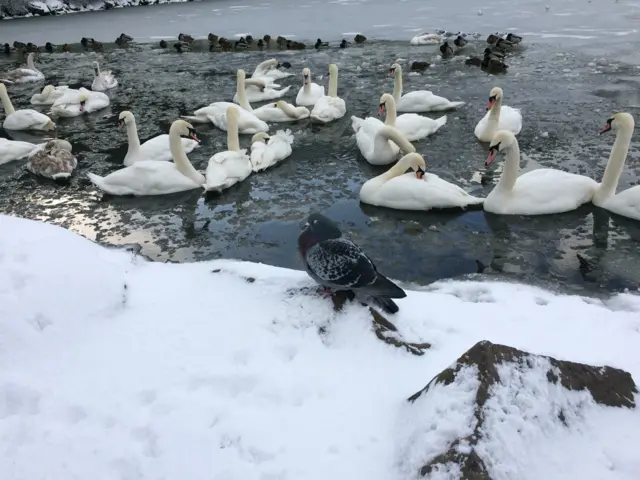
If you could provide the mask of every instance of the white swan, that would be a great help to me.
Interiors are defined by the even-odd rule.
[[[364,183],[360,191],[360,199],[363,203],[390,208],[406,210],[428,210],[436,208],[464,208],[470,205],[481,204],[484,199],[472,196],[461,188],[440,178],[434,174],[426,173],[426,164],[424,159],[419,153],[408,153],[386,172]],[[414,171],[410,173],[405,173],[410,167]]]
[[[13,84],[36,82],[41,81],[45,79],[44,75],[35,67],[34,60],[34,53],[32,52],[27,55],[27,67],[15,69],[4,74],[0,74],[0,82],[3,82]]]
[[[252,111],[253,114],[262,120],[272,122],[287,122],[296,121],[309,118],[310,112],[308,108],[299,106],[297,107],[283,100],[279,100],[272,104],[268,104],[253,110]]]
[[[275,84],[266,83],[264,78],[259,78],[257,79],[251,78],[245,80],[245,95],[248,102],[257,102],[273,100],[283,97],[289,90],[292,86],[288,86],[280,90],[274,88]],[[240,104],[237,91],[233,98],[233,102]]]
[[[0,83],[0,99],[4,108],[6,116],[2,126],[8,130],[40,130],[49,131],[55,129],[55,124],[48,116],[36,111],[32,109],[15,110],[8,95],[5,85]]]
[[[321,123],[327,123],[342,118],[346,113],[346,105],[344,100],[337,96],[338,80],[338,67],[334,64],[329,64],[329,78],[328,95],[320,97],[316,102],[311,113],[311,120]]]
[[[92,91],[102,91],[111,89],[117,87],[118,83],[115,77],[110,70],[108,71],[101,72],[98,62],[94,61],[92,65],[94,72],[94,79],[92,83]]]
[[[256,67],[251,77],[252,78],[261,78],[265,77],[275,79],[280,79],[288,77],[293,75],[292,73],[279,70],[281,67],[280,63],[275,59],[271,59],[264,61],[257,66]]]
[[[78,164],[76,157],[72,153],[72,145],[67,141],[58,139],[54,139],[47,142],[46,144],[40,145],[29,155],[29,160],[26,165],[27,169],[34,174],[55,180],[60,179],[65,179],[70,177]]]
[[[446,114],[436,120],[413,113],[408,113],[397,116],[395,101],[392,95],[386,93],[381,96],[378,115],[381,115],[386,108],[386,115],[385,124],[389,126],[393,126],[406,136],[409,141],[416,141],[424,138],[434,133],[447,122]]]
[[[311,74],[310,69],[305,67],[302,72],[303,80],[303,86],[299,90],[296,99],[296,104],[300,106],[305,106],[307,107],[314,106],[318,99],[324,95],[325,91],[324,87],[312,82],[311,81]]]
[[[41,93],[34,94],[31,98],[31,104],[38,105],[51,105],[67,91],[69,90],[69,86],[61,86],[55,87],[52,85],[48,85],[43,88]]]
[[[411,153],[416,151],[414,146],[410,143],[402,133],[394,127],[386,126],[378,119],[371,117],[364,119],[352,116],[352,127],[356,133],[356,141],[361,153],[370,164],[377,165],[387,165],[395,161],[400,149],[406,153]]]
[[[492,163],[499,151],[506,151],[506,157],[503,172],[497,185],[484,200],[484,209],[489,212],[507,215],[536,215],[562,213],[576,209],[581,205],[590,202],[598,186],[597,182],[587,177],[558,170],[545,168],[534,170],[518,177],[520,157],[519,145],[515,136],[512,132],[501,130],[496,133],[490,144],[490,153],[485,164],[487,166]]]
[[[198,140],[192,125],[183,120],[175,120],[170,129],[170,148],[174,162],[150,161],[141,161],[116,171],[104,177],[89,173],[87,175],[93,184],[104,192],[114,195],[127,195],[144,196],[170,194],[203,187],[205,183],[205,177],[194,168],[187,157],[181,142],[181,136],[188,136],[194,140]]]
[[[210,158],[206,171],[206,181],[204,187],[206,191],[216,191],[220,192],[246,179],[252,172],[252,166],[250,158],[246,153],[246,149],[240,149],[238,134],[238,119],[239,113],[238,108],[232,107],[227,108],[228,127],[227,132],[227,150],[217,153]]]
[[[608,119],[605,128],[599,133],[604,133],[612,129],[617,130],[616,138],[601,182],[592,199],[593,204],[616,214],[640,221],[640,184],[615,194],[625,162],[634,128],[634,118],[629,114],[621,111]]]
[[[394,63],[389,70],[389,75],[394,75],[394,85],[393,96],[396,102],[396,107],[398,112],[410,112],[414,113],[449,110],[465,104],[463,101],[456,101],[452,102],[443,97],[435,95],[430,91],[424,90],[418,90],[402,95],[403,91],[402,69],[399,64]]]
[[[410,44],[413,45],[439,44],[442,39],[441,35],[436,34],[432,33],[423,32],[416,35],[410,40]]]
[[[481,141],[486,142],[491,142],[496,132],[500,130],[506,130],[512,132],[515,136],[520,133],[522,126],[522,116],[520,109],[516,109],[502,104],[503,94],[503,90],[498,87],[494,87],[490,92],[490,97],[487,106],[487,113],[477,124],[474,131],[475,136]]]
[[[124,126],[126,127],[128,143],[128,149],[123,162],[124,166],[129,166],[139,161],[169,161],[173,158],[170,148],[170,138],[168,134],[162,134],[152,138],[141,144],[138,136],[135,118],[132,112],[128,111],[124,111],[119,114],[118,124],[120,129]],[[184,149],[185,153],[189,153],[199,146],[198,142],[190,138],[181,138],[181,142]]]
[[[253,172],[257,172],[265,170],[270,167],[275,165],[292,154],[292,150],[291,146],[294,138],[290,130],[283,131],[279,129],[273,137],[263,132],[258,133],[254,135],[251,141],[251,161]]]
[[[238,127],[240,134],[254,134],[260,132],[268,132],[269,128],[265,122],[252,113],[253,110],[246,98],[245,91],[245,71],[241,69],[237,71],[237,89],[239,105],[229,102],[216,102],[195,111],[193,116],[184,116],[183,118],[194,123],[207,123],[212,122],[215,126],[224,131],[227,131],[227,110],[230,105],[239,110]]]
[[[110,104],[110,100],[108,96],[101,92],[90,91],[82,87],[78,90],[70,89],[66,90],[64,94],[53,103],[50,113],[55,116],[68,118],[90,113],[106,108]]]
[[[33,151],[38,148],[38,145],[28,142],[9,140],[5,138],[0,138],[0,165],[13,161],[25,158]]]

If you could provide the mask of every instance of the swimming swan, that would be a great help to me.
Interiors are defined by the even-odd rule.
[[[346,113],[346,105],[344,100],[337,96],[338,80],[338,67],[334,64],[329,64],[329,80],[328,95],[320,97],[316,102],[310,116],[313,121],[325,124],[343,117]]]
[[[105,108],[109,106],[110,100],[108,96],[101,92],[90,91],[82,87],[78,90],[70,89],[66,90],[64,94],[53,103],[49,113],[58,117],[73,117],[94,112]]]
[[[34,110],[30,109],[15,110],[8,95],[5,85],[0,83],[0,99],[4,108],[6,116],[2,126],[8,130],[38,130],[49,131],[55,129],[55,124],[48,116]]]
[[[309,118],[310,112],[308,108],[299,106],[297,107],[283,100],[278,100],[276,103],[265,105],[257,109],[252,110],[252,113],[262,120],[272,122],[287,122],[296,121]]]
[[[519,134],[522,128],[522,116],[520,110],[502,104],[503,94],[503,90],[497,86],[491,89],[486,115],[477,123],[474,132],[475,136],[481,141],[486,142],[491,142],[495,134],[499,130],[506,130],[511,132],[515,135]]]
[[[397,116],[395,101],[392,95],[386,93],[381,96],[378,113],[379,117],[386,109],[386,114],[385,125],[396,127],[400,132],[404,134],[409,141],[416,141],[424,138],[434,133],[448,121],[446,115],[434,120],[414,113],[408,113]]]
[[[15,84],[35,82],[41,81],[45,79],[44,75],[35,67],[34,60],[35,54],[32,52],[27,55],[27,64],[26,68],[20,68],[12,70],[4,74],[0,74],[0,82],[4,82],[10,84]]]
[[[128,143],[128,149],[123,162],[125,166],[129,166],[139,161],[169,161],[173,158],[170,148],[170,138],[168,134],[162,134],[154,137],[141,144],[138,136],[135,118],[132,112],[128,111],[124,111],[119,114],[118,124],[120,129],[124,126],[126,127]],[[184,138],[180,138],[185,153],[189,153],[199,146],[199,142],[190,138]]]
[[[375,118],[369,117],[363,120],[352,115],[352,127],[356,132],[356,141],[361,153],[370,164],[377,165],[387,165],[395,161],[400,149],[406,153],[410,153],[415,152],[415,148],[406,138],[401,132],[394,127],[386,126],[379,120]]]
[[[51,105],[67,91],[69,90],[69,86],[61,86],[55,87],[52,85],[48,85],[43,88],[41,93],[34,94],[31,98],[31,104],[38,105]]]
[[[625,162],[634,128],[634,120],[632,115],[624,112],[620,112],[613,115],[608,119],[604,128],[600,133],[604,133],[613,129],[617,131],[615,141],[601,182],[593,197],[593,204],[616,214],[640,221],[640,184],[615,194]]]
[[[130,166],[123,168],[103,177],[90,173],[86,173],[91,182],[104,192],[114,195],[127,195],[144,196],[170,194],[203,187],[206,181],[204,176],[193,167],[186,155],[181,140],[181,136],[188,136],[194,140],[199,141],[191,124],[183,120],[175,120],[171,126],[169,134],[171,151],[174,162],[150,161],[139,161]]]
[[[505,152],[506,158],[503,171],[497,185],[484,200],[484,210],[497,214],[512,215],[537,215],[561,213],[574,210],[580,206],[591,201],[598,187],[597,183],[591,178],[554,169],[545,168],[534,170],[518,176],[520,159],[520,152],[518,142],[514,134],[506,130],[500,130],[494,136],[490,144],[490,153],[485,163],[486,167],[491,164],[499,152]]]
[[[409,153],[399,160],[397,164],[384,173],[364,183],[360,191],[360,199],[363,203],[395,209],[408,210],[420,210],[424,211],[436,208],[464,208],[470,205],[482,204],[483,199],[472,196],[457,185],[450,183],[431,173],[426,173],[426,164],[424,159],[419,153]],[[410,173],[405,173],[410,167],[414,171]]]
[[[294,138],[290,130],[278,130],[275,135],[270,136],[262,131],[254,135],[251,141],[251,161],[253,172],[257,172],[265,170],[270,167],[275,165],[292,154],[292,150],[291,146]]]
[[[78,164],[76,157],[72,153],[72,146],[68,141],[57,139],[53,139],[35,149],[29,156],[29,160],[26,165],[27,169],[34,174],[55,180],[69,178],[72,174]]]
[[[98,62],[94,61],[92,65],[94,72],[94,79],[92,83],[92,91],[102,91],[110,89],[117,87],[118,83],[115,77],[110,70],[108,71],[101,72]]]
[[[296,104],[299,106],[303,106],[307,107],[314,106],[318,99],[323,96],[325,92],[324,87],[312,82],[311,81],[311,74],[310,69],[305,67],[302,72],[303,80],[303,86],[299,90],[296,99]]]
[[[465,104],[463,101],[458,101],[452,102],[443,97],[435,95],[430,91],[424,90],[418,90],[402,95],[403,91],[402,69],[399,64],[394,63],[389,70],[389,76],[394,75],[394,85],[393,96],[396,102],[396,107],[398,112],[410,112],[414,113],[449,110]]]
[[[246,179],[252,172],[252,167],[250,158],[246,153],[246,149],[240,149],[238,133],[238,122],[239,110],[234,107],[229,107],[227,111],[228,124],[227,135],[227,150],[217,153],[210,158],[208,164],[206,171],[206,181],[204,187],[206,191],[216,191],[220,192]]]

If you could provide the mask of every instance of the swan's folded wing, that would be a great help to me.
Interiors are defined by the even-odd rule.
[[[315,275],[325,282],[349,288],[359,288],[371,285],[375,282],[378,276],[375,266],[359,247],[347,239],[340,238],[323,241],[317,244],[315,248],[310,249],[306,256],[308,267]]]

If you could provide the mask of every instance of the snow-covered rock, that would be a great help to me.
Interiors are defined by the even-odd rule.
[[[119,8],[131,6],[148,5],[167,3],[187,2],[193,0],[0,0],[0,19],[7,19],[35,15],[52,15],[69,13],[81,11],[103,10],[111,8]]]
[[[640,458],[635,450],[614,447],[635,444],[640,441],[640,420],[636,407],[637,386],[629,372],[606,366],[591,366],[528,353],[511,347],[481,341],[466,352],[450,367],[441,372],[424,388],[409,398],[409,404],[402,414],[407,425],[411,425],[401,449],[402,466],[408,475],[418,474],[427,479],[485,480],[584,479],[629,479],[640,472]]]

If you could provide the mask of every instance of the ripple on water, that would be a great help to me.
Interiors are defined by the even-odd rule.
[[[231,257],[297,268],[296,243],[300,220],[315,209],[335,217],[376,260],[380,268],[393,278],[425,283],[443,277],[476,273],[479,259],[484,274],[564,286],[618,288],[639,281],[638,225],[584,208],[568,214],[535,218],[499,217],[479,211],[424,213],[392,211],[359,204],[358,191],[363,182],[386,169],[369,165],[360,155],[352,135],[350,116],[376,115],[379,95],[394,88],[386,70],[397,59],[438,61],[423,74],[405,75],[405,91],[428,88],[450,99],[467,101],[467,105],[448,113],[448,123],[439,133],[415,144],[434,173],[474,190],[474,195],[485,196],[499,176],[500,163],[488,173],[483,170],[488,147],[477,142],[472,131],[484,112],[488,90],[497,85],[505,90],[505,104],[523,109],[524,127],[519,139],[523,155],[523,168],[558,167],[600,179],[614,138],[595,135],[610,111],[639,104],[635,69],[618,61],[617,67],[584,54],[552,50],[550,46],[527,45],[509,58],[510,72],[505,76],[490,76],[464,65],[460,58],[439,62],[436,46],[408,47],[406,42],[374,42],[343,50],[228,53],[189,52],[181,55],[146,46],[95,53],[43,54],[39,60],[49,83],[90,86],[92,60],[115,72],[121,85],[110,92],[111,107],[86,117],[60,120],[59,135],[71,141],[78,153],[79,169],[68,185],[58,185],[31,177],[20,162],[0,166],[0,207],[3,212],[58,223],[100,242],[114,244],[140,244],[142,253],[159,260],[184,261]],[[291,128],[296,137],[290,159],[220,195],[203,196],[200,191],[150,198],[103,197],[86,179],[87,170],[103,176],[119,168],[126,151],[126,134],[117,128],[117,115],[125,108],[135,113],[141,141],[168,131],[171,121],[213,101],[231,100],[235,87],[235,70],[245,68],[250,75],[255,65],[272,55],[290,61],[296,71],[310,65],[316,81],[325,85],[328,62],[336,63],[340,70],[339,93],[349,106],[347,116],[331,125],[317,126],[304,121],[271,128]],[[226,134],[209,125],[196,125],[202,144],[188,156],[196,168],[205,169],[210,156],[225,146]],[[584,282],[578,271],[577,251],[599,262],[603,272],[597,281]],[[638,145],[634,140],[630,152],[630,163],[621,180],[620,189],[639,183]],[[10,93],[16,106],[25,109],[36,86],[11,86]],[[293,102],[301,79],[296,75],[278,82],[293,87],[286,99]],[[12,59],[0,58],[0,70],[16,65]],[[479,53],[483,42],[468,45],[468,54]],[[593,75],[593,61],[598,63],[601,75]],[[486,186],[471,180],[485,175]],[[250,136],[241,136],[242,146],[248,146]]]

